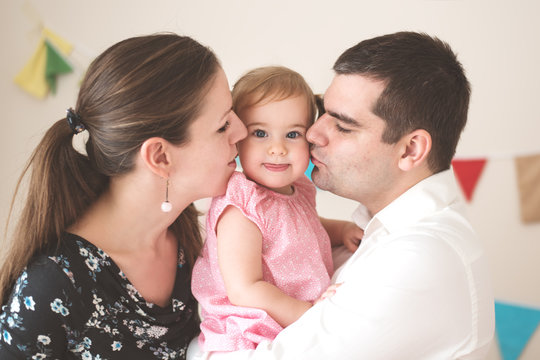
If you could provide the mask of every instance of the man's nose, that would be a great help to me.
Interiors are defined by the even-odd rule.
[[[325,113],[307,130],[306,137],[309,143],[319,146],[324,146],[327,142],[325,133],[326,131],[325,129],[327,125],[328,117]]]

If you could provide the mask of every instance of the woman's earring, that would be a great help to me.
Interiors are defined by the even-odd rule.
[[[168,200],[168,195],[169,179],[167,179],[166,186],[166,193],[165,200],[161,205],[161,210],[166,213],[171,211],[172,209],[172,205]]]

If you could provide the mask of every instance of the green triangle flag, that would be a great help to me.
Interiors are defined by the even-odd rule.
[[[68,73],[72,71],[72,68],[49,42],[50,41],[45,40],[46,48],[46,64],[45,75],[47,83],[52,93],[56,93],[56,76],[60,74]]]
[[[536,330],[540,321],[540,310],[496,301],[495,304],[496,328],[499,346],[503,360],[513,360],[518,359],[530,338]]]

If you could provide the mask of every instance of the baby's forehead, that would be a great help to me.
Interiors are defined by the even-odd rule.
[[[306,129],[310,127],[312,125],[308,124],[307,125],[307,120],[305,123],[299,122],[283,122],[261,121],[249,121],[249,120],[245,122],[245,126],[249,128],[254,127],[273,127],[277,128],[296,129]]]
[[[248,128],[258,127],[272,128],[279,130],[297,130],[306,129],[311,125],[309,113],[306,109],[302,109],[302,105],[295,101],[289,101],[285,100],[271,102],[261,105],[254,106],[246,109],[239,114],[240,118]]]

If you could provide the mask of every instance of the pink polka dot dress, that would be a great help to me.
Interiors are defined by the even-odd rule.
[[[207,238],[200,256],[194,266],[192,280],[192,292],[201,305],[202,322],[198,345],[205,351],[230,351],[255,348],[257,344],[264,340],[272,340],[283,328],[262,309],[242,307],[233,305],[229,301],[219,269],[217,255],[216,223],[226,206],[235,206],[251,221],[258,226],[263,236],[262,248],[263,279],[279,288],[288,295],[304,301],[314,301],[328,288],[333,269],[329,237],[319,220],[315,207],[315,199],[316,189],[306,176],[294,183],[294,193],[290,195],[280,194],[261,186],[247,179],[243,173],[235,172],[229,182],[226,194],[213,199],[207,218]]]

